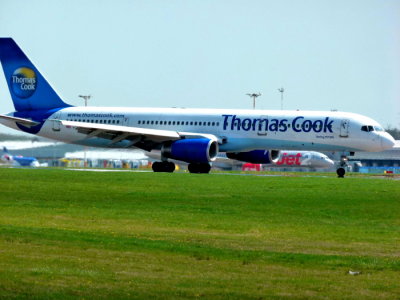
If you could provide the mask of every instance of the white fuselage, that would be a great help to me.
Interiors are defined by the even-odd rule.
[[[129,147],[129,143],[125,140],[113,144],[107,139],[95,136],[91,137],[79,132],[74,128],[61,125],[58,120],[63,120],[101,124],[118,125],[123,126],[205,134],[209,134],[218,138],[220,152],[248,151],[258,149],[336,151],[380,151],[393,147],[393,138],[383,130],[377,122],[367,117],[358,114],[339,112],[315,111],[289,111],[255,110],[206,109],[160,108],[68,107],[58,111],[46,119],[37,135],[65,142],[98,147]],[[1,120],[4,125],[20,130],[13,121]],[[370,130],[362,130],[366,125]]]
[[[286,167],[305,168],[329,168],[334,166],[334,162],[325,154],[314,151],[302,151],[286,150],[282,150],[277,158],[269,163],[255,163],[257,164],[261,164],[265,166],[272,167],[281,167],[288,168]],[[216,163],[227,163],[230,161],[238,161],[233,159],[229,159],[224,153],[219,153],[216,159]],[[147,153],[145,154],[152,158],[159,159],[160,155],[158,152],[158,156],[151,153]],[[239,161],[241,163],[246,163],[246,161]]]
[[[333,167],[334,163],[329,157],[324,154],[318,152],[312,151],[281,151],[278,160],[272,166],[279,167],[295,167],[318,168],[326,168]]]

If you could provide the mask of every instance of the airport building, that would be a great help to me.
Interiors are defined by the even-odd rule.
[[[400,141],[396,139],[396,144],[392,149],[381,152],[356,152],[354,156],[348,158],[350,162],[360,162],[361,166],[357,169],[356,167],[354,171],[365,173],[379,173],[392,172],[400,175]]]

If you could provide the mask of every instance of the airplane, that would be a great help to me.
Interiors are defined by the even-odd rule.
[[[269,150],[271,159],[276,159],[282,150],[346,151],[350,155],[357,151],[380,151],[392,148],[395,140],[373,119],[354,113],[323,111],[313,111],[217,109],[159,108],[99,107],[75,107],[63,101],[12,38],[0,38],[0,59],[13,103],[16,111],[0,116],[1,123],[11,128],[44,137],[64,142],[96,147],[117,148],[139,148],[146,151],[161,150],[161,161],[154,163],[152,167],[154,172],[173,172],[176,166],[167,159],[173,159],[189,163],[188,168],[191,173],[209,173],[211,167],[210,163],[215,160],[218,153],[245,153],[252,156],[252,151],[260,149]],[[346,169],[341,165],[337,170],[338,176],[343,177]]]
[[[275,167],[289,167],[312,168],[329,168],[334,166],[336,164],[328,156],[322,153],[314,151],[302,151],[286,150],[282,150],[276,158],[271,160],[269,156],[270,154],[268,150],[254,150],[248,155],[249,152],[235,153],[227,153],[226,156],[227,158],[240,161],[247,162],[254,164],[266,164],[266,166]]]
[[[33,167],[37,167],[41,165],[39,164],[38,160],[35,157],[13,156],[9,154],[7,147],[3,147],[3,154],[0,158],[0,160],[6,163],[7,164],[11,164],[15,166]]]

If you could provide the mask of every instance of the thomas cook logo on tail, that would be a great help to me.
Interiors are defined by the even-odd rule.
[[[34,70],[31,69],[26,67],[22,67],[17,69],[16,69],[11,77],[11,84],[13,92],[15,95],[21,98],[27,98],[31,96],[35,92],[37,85],[37,78]]]

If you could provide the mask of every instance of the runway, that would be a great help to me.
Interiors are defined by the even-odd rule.
[[[327,173],[327,175],[323,175],[319,173],[315,174],[299,172],[295,173],[268,174],[260,173],[262,174],[252,173],[243,173],[215,172],[211,172],[208,176],[214,175],[237,176],[243,176],[250,177],[248,176],[261,177],[293,177],[316,178],[337,178],[336,174],[332,173]],[[113,172],[117,173],[121,172],[128,173],[153,173],[153,170],[134,170],[112,169],[88,169],[68,168],[64,168],[64,170],[72,171],[85,172],[98,172],[102,173]],[[373,175],[363,175],[361,176],[352,174],[350,175],[346,175],[345,178],[355,178],[378,179],[385,179],[400,180],[400,175],[397,174],[393,175],[385,175],[381,174]],[[189,174],[191,173],[179,171],[178,170],[177,174]],[[201,174],[203,176],[207,176],[207,174]]]

